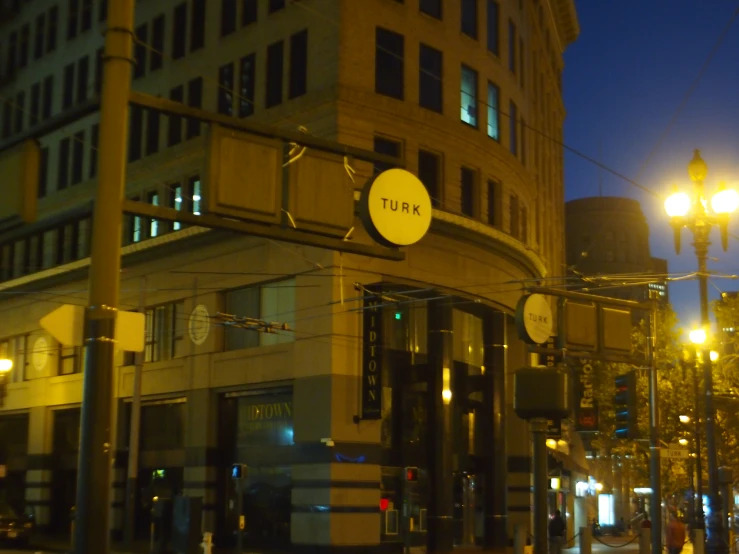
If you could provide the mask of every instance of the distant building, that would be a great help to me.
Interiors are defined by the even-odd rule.
[[[566,202],[565,218],[566,230],[566,258],[569,275],[580,275],[584,278],[600,276],[612,279],[612,285],[602,279],[593,285],[588,292],[606,295],[624,299],[640,301],[649,298],[649,290],[655,290],[663,301],[668,302],[667,273],[667,260],[652,257],[649,248],[649,226],[637,200],[619,197],[589,197]]]

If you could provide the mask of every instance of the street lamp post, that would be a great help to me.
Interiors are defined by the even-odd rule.
[[[675,250],[679,254],[682,228],[686,227],[692,232],[694,249],[698,263],[701,323],[703,333],[702,350],[702,361],[705,391],[705,410],[706,440],[709,476],[709,513],[706,519],[706,547],[708,554],[726,554],[727,546],[723,538],[723,523],[721,517],[721,500],[719,493],[715,422],[715,410],[713,398],[712,368],[707,340],[707,332],[710,325],[708,299],[708,282],[707,259],[710,243],[710,232],[713,225],[717,225],[720,231],[723,250],[728,248],[728,215],[739,207],[739,194],[734,190],[728,189],[721,185],[710,201],[711,210],[708,209],[708,201],[705,196],[704,183],[708,169],[707,165],[700,156],[700,151],[696,149],[688,168],[689,175],[694,184],[694,193],[692,197],[686,193],[676,192],[665,201],[665,208],[674,230]]]

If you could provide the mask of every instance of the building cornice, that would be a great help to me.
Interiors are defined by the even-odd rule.
[[[576,40],[580,32],[580,28],[575,5],[574,0],[551,0],[552,11],[563,51],[572,43]]]

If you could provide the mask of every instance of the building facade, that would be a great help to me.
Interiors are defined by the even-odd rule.
[[[203,529],[215,532],[218,545],[232,541],[238,525],[236,495],[242,495],[246,520],[245,545],[255,549],[293,548],[378,550],[428,542],[429,530],[453,520],[446,532],[456,545],[508,543],[514,525],[530,525],[530,449],[526,425],[512,414],[512,371],[530,361],[511,321],[523,280],[560,274],[564,256],[562,53],[580,32],[572,0],[404,0],[243,0],[138,2],[133,89],[218,112],[395,156],[426,185],[434,204],[433,230],[398,263],[138,217],[128,217],[123,232],[122,310],[145,306],[147,321],[136,518],[137,537],[147,539],[152,498],[182,494],[204,498]],[[94,113],[38,138],[41,148],[37,222],[5,228],[0,236],[2,352],[14,362],[0,414],[8,477],[1,482],[6,500],[35,513],[39,526],[65,534],[75,494],[84,350],[60,346],[38,322],[61,303],[86,304],[93,196],[97,173],[98,115]],[[0,139],[3,145],[93,98],[101,89],[105,2],[88,0],[7,2],[0,33]],[[127,197],[200,214],[206,123],[133,108],[130,114]],[[111,532],[122,530],[134,370],[132,355],[120,351],[114,379],[115,462]],[[361,419],[363,344],[367,313],[377,314],[382,343],[381,413],[378,420]],[[227,325],[220,313],[286,324],[290,330],[264,334]],[[355,163],[342,186],[359,190],[379,167]],[[227,474],[232,463],[247,463],[250,474],[239,491]],[[438,383],[451,370],[452,402],[444,409]],[[404,467],[418,467],[418,483],[406,483]],[[353,241],[370,241],[358,221]],[[379,307],[364,306],[366,298],[383,300]]]

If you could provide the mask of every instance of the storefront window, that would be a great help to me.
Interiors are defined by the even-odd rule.
[[[484,362],[483,331],[482,319],[466,312],[454,308],[453,313],[453,325],[454,335],[453,352],[454,360],[476,368],[482,367]]]

